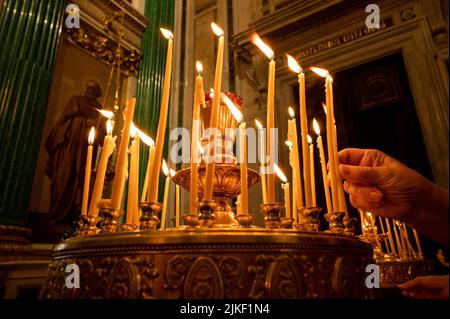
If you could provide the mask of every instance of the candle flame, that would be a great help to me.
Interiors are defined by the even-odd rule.
[[[164,28],[160,28],[160,31],[165,38],[169,40],[172,40],[173,38],[173,33],[169,30]]]
[[[165,160],[163,158],[162,165],[162,169],[165,176],[168,176],[169,174],[169,169]]]
[[[329,72],[327,70],[320,68],[314,67],[309,68],[315,73],[321,77],[325,78],[325,77],[329,76]]]
[[[288,62],[288,67],[294,72],[298,74],[302,72],[302,68],[301,67],[295,59],[295,58],[288,54],[286,54]]]
[[[154,147],[155,145],[154,140],[149,136],[142,131],[140,129],[136,128],[137,133],[139,137],[142,141],[145,144],[150,147]]]
[[[135,138],[137,133],[137,129],[133,122],[131,122],[130,127],[130,136],[133,138]]]
[[[291,119],[294,119],[295,117],[295,113],[293,108],[291,107],[289,107],[288,109],[289,117],[290,115]]]
[[[229,98],[227,95],[222,93],[222,99],[223,101],[227,106],[238,123],[242,122],[243,118],[242,112],[239,109]]]
[[[327,114],[327,105],[326,107],[325,103],[322,102],[322,105],[325,115]]]
[[[272,49],[265,43],[262,40],[257,33],[254,33],[251,40],[253,44],[257,46],[270,60],[273,60],[274,58],[274,53]]]
[[[313,141],[310,135],[308,133],[307,138],[307,140],[310,145],[311,143],[312,145]]]
[[[212,22],[211,25],[211,27],[214,33],[219,37],[224,35],[224,32],[216,23]]]
[[[89,145],[92,145],[94,141],[95,135],[95,129],[93,126],[90,130],[88,138],[88,141]]]
[[[198,149],[201,155],[203,155],[205,151],[205,150],[200,142],[198,142]]]
[[[106,130],[108,135],[112,134],[113,128],[112,121],[109,119],[106,124]]]
[[[313,120],[313,127],[317,135],[320,135],[321,131],[320,133],[320,128],[319,124],[315,118]]]
[[[277,164],[274,164],[274,169],[277,175],[283,183],[287,183],[287,181],[288,181],[286,176],[284,175],[283,171],[279,168]]]
[[[172,169],[170,169],[169,172],[170,172],[170,176],[173,177],[175,175],[176,171]]]
[[[255,118],[255,123],[257,127],[259,130],[263,130],[263,125],[256,119]]]
[[[292,148],[293,147],[293,143],[289,140],[286,140],[285,143],[289,148]]]
[[[200,61],[196,61],[196,68],[198,73],[201,74],[202,74],[203,70],[203,66],[201,62]]]
[[[210,98],[214,98],[214,89],[212,88],[210,88],[210,93],[209,94]]]
[[[112,111],[101,109],[96,109],[100,114],[108,119],[112,119],[114,117],[114,113]]]

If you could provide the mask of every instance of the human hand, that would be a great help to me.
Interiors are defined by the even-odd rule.
[[[432,187],[432,183],[415,171],[407,167],[398,161],[377,150],[353,149],[344,149],[338,153],[339,163],[339,171],[344,181],[344,190],[349,193],[351,204],[357,208],[368,210],[378,215],[385,217],[389,217],[408,222],[411,216],[423,206],[424,198],[427,188]]]
[[[402,290],[403,295],[411,298],[420,299],[448,299],[449,295],[449,276],[447,275],[445,276],[432,276],[418,277],[401,285],[397,286]]]

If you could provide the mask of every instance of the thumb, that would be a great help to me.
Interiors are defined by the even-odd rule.
[[[371,184],[377,184],[381,181],[382,175],[382,169],[378,167],[372,167],[354,166],[341,164],[339,167],[339,171],[342,177],[346,180],[352,183]]]

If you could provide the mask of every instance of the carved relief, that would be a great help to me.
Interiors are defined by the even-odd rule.
[[[212,259],[208,257],[199,257],[193,264],[186,277],[183,297],[187,299],[216,299],[223,298],[223,284],[220,271]]]
[[[132,299],[137,298],[138,294],[140,281],[140,277],[138,271],[128,258],[124,258],[119,260],[115,265],[109,275],[107,289],[106,294],[107,298],[118,299],[125,299],[129,298]]]
[[[219,268],[221,271],[223,277],[224,287],[224,294],[225,298],[239,298],[240,295],[243,288],[243,281],[245,273],[243,264],[241,259],[234,257],[226,256],[219,261]]]
[[[269,292],[269,298],[284,299],[296,299],[304,297],[303,287],[300,280],[301,276],[297,266],[291,257],[282,257],[270,264],[267,274],[266,286]]]

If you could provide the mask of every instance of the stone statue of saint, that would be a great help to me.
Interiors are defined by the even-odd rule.
[[[85,170],[85,166],[89,131],[93,125],[96,129],[96,135],[93,150],[93,166],[95,162],[97,147],[103,141],[105,134],[105,120],[96,109],[101,109],[101,105],[98,101],[102,94],[99,83],[89,79],[86,83],[86,90],[84,96],[73,96],[67,104],[60,118],[46,140],[45,146],[49,156],[45,172],[51,181],[51,201],[48,219],[52,223],[58,223],[65,224],[73,222],[79,214],[81,205]]]

